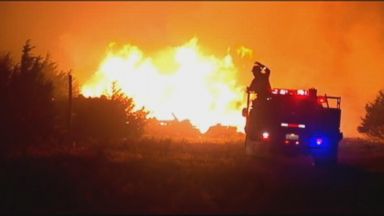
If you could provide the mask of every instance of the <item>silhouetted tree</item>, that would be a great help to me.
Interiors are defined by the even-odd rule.
[[[24,46],[20,66],[16,66],[16,69],[12,75],[11,84],[11,98],[10,104],[12,108],[14,116],[13,122],[14,124],[13,132],[15,132],[15,138],[19,141],[26,142],[24,141],[32,142],[37,139],[46,138],[52,133],[53,129],[54,120],[53,103],[53,87],[52,83],[44,78],[43,72],[47,65],[47,61],[44,61],[40,56],[34,57],[30,53],[33,48],[28,40]]]
[[[11,57],[9,53],[8,53],[5,55],[0,57],[0,92],[1,96],[5,96],[4,95],[7,91],[9,87],[10,76],[11,76],[13,68],[13,65]]]
[[[51,82],[54,87],[53,92],[53,96],[55,101],[60,100],[67,100],[68,94],[68,73],[58,69],[58,65],[56,62],[52,61],[50,56],[51,55],[47,54],[44,60],[44,67],[42,72],[44,75],[44,79],[50,82]],[[76,95],[80,94],[79,93],[79,87],[75,78],[74,79],[72,85],[73,94]]]
[[[11,91],[10,88],[11,78],[14,68],[9,52],[8,54],[0,57],[0,98],[1,102],[0,109],[0,137],[1,141],[4,145],[10,142],[11,138],[11,126],[10,124],[12,120],[12,109],[10,105]],[[5,146],[0,146],[3,147]]]
[[[51,82],[54,88],[52,93],[54,104],[54,114],[55,112],[54,120],[55,124],[54,125],[54,129],[55,137],[59,138],[61,141],[63,137],[68,137],[67,113],[68,109],[68,95],[69,97],[68,89],[69,91],[68,76],[69,72],[59,71],[57,63],[52,61],[51,60],[49,55],[47,55],[44,60],[45,67],[43,68],[44,80]],[[77,79],[73,79],[72,86],[72,95],[78,95],[79,89],[76,80]]]
[[[113,83],[112,88],[112,94],[111,99],[114,103],[119,104],[123,107],[125,107],[124,111],[125,113],[125,120],[126,130],[125,132],[127,137],[137,137],[141,136],[144,132],[145,125],[147,122],[147,118],[148,112],[146,112],[143,106],[141,109],[135,111],[135,104],[132,98],[129,97],[122,93],[121,89],[116,86],[116,83]]]
[[[366,114],[364,118],[362,118],[362,120],[361,124],[358,128],[358,131],[367,135],[372,138],[377,139],[384,141],[384,90],[380,90],[378,95],[374,101],[369,103],[365,106]]]
[[[55,86],[64,88],[63,76],[58,73],[56,63],[52,62],[49,57],[43,58],[40,56],[34,56],[30,53],[34,48],[28,39],[23,47],[21,59],[19,64],[13,62],[9,53],[0,57],[0,96],[1,100],[0,113],[0,133],[1,139],[4,145],[12,143],[26,144],[36,142],[52,136],[54,129],[56,112],[54,108],[55,94]]]
[[[28,39],[23,47],[20,63],[13,63],[10,53],[0,56],[0,98],[1,102],[0,111],[0,138],[1,142],[0,147],[14,146],[9,144],[24,144],[21,146],[26,146],[26,144],[44,141],[48,138],[56,137],[61,139],[60,135],[65,135],[66,123],[65,115],[67,106],[68,88],[68,79],[67,74],[57,70],[57,64],[51,60],[48,54],[44,59],[40,56],[35,56],[31,54],[33,47]],[[73,127],[74,135],[80,138],[88,138],[105,139],[129,137],[136,137],[142,135],[147,113],[143,109],[135,111],[134,103],[132,99],[125,96],[119,89],[114,86],[112,97],[93,98],[75,97],[73,103],[73,117],[74,123]],[[76,84],[73,94],[76,96],[78,89]]]

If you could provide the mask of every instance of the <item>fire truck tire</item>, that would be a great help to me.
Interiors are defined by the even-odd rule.
[[[267,144],[260,141],[257,141],[246,138],[245,143],[245,147],[246,155],[250,156],[261,157],[266,157],[268,154],[268,150],[266,145]]]
[[[331,148],[327,154],[320,156],[313,155],[314,162],[314,165],[317,167],[329,168],[333,168],[337,167],[338,161],[338,154],[337,147],[338,147],[337,143],[333,145],[332,144],[333,148]]]

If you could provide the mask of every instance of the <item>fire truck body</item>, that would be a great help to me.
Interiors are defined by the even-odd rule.
[[[340,119],[341,115],[340,104],[341,97],[323,96],[318,96],[316,89],[303,90],[303,89],[294,90],[286,89],[273,89],[271,96],[265,100],[256,99],[250,100],[253,92],[248,92],[248,98],[247,107],[243,109],[243,114],[246,118],[246,124],[245,128],[246,138],[245,144],[247,153],[256,156],[271,153],[281,153],[290,155],[307,154],[312,156],[316,165],[329,165],[337,163],[338,144],[342,137],[340,130]]]

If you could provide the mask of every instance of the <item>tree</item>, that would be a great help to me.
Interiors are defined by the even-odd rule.
[[[9,104],[11,96],[10,93],[11,93],[10,86],[11,78],[14,68],[10,54],[9,53],[0,57],[0,98],[1,102],[0,111],[0,135],[1,141],[5,144],[9,143],[11,136],[10,124],[13,116],[9,114],[12,110],[10,104]]]
[[[67,100],[68,98],[68,74],[71,72],[65,72],[61,70],[58,69],[58,65],[56,62],[52,61],[50,56],[48,53],[44,59],[44,67],[42,72],[44,75],[44,79],[47,81],[51,82],[54,87],[53,92],[53,96],[55,101],[60,100]],[[78,95],[79,91],[79,87],[77,82],[75,78],[74,79],[72,85],[72,90],[74,95]]]
[[[0,57],[0,93],[2,97],[0,98],[3,98],[9,87],[9,85],[10,77],[12,73],[13,65],[11,57],[9,53],[8,53],[5,55]]]
[[[69,78],[68,76],[70,72],[66,72],[58,70],[58,66],[56,62],[52,61],[49,55],[47,54],[43,62],[44,66],[43,71],[44,76],[44,80],[52,83],[53,87],[52,95],[52,99],[54,104],[54,110],[55,116],[54,123],[55,121],[54,128],[54,136],[60,140],[63,140],[63,138],[68,137],[68,103],[69,91],[68,93],[69,87]],[[78,95],[79,90],[79,86],[78,86],[75,78],[72,78],[72,95]]]
[[[384,90],[381,90],[374,101],[369,103],[365,105],[366,114],[364,118],[362,118],[362,120],[361,124],[358,128],[358,131],[365,134],[374,139],[378,139],[379,140],[384,141]]]
[[[41,139],[47,138],[53,131],[54,118],[53,101],[53,83],[45,79],[43,72],[47,66],[47,61],[45,61],[39,56],[35,57],[30,53],[33,48],[29,40],[24,44],[20,67],[16,66],[11,78],[10,93],[10,105],[12,109],[13,117],[11,124],[13,124],[12,130],[17,142],[32,142]]]
[[[141,136],[144,132],[144,129],[147,122],[147,118],[148,112],[146,112],[143,106],[141,109],[135,111],[135,104],[132,98],[129,97],[123,93],[122,94],[121,88],[120,88],[116,86],[116,82],[115,81],[112,85],[112,93],[111,100],[116,104],[120,104],[123,108],[124,106],[124,118],[126,127],[126,131],[125,132],[127,137],[137,137]]]
[[[50,60],[48,55],[45,59],[44,57],[31,55],[33,48],[29,40],[27,40],[23,47],[20,63],[13,63],[10,53],[0,57],[0,96],[1,100],[0,113],[0,137],[4,145],[12,143],[27,144],[46,139],[53,136],[54,127],[57,113],[54,108],[55,94],[55,88],[58,84],[55,87],[53,80],[63,86],[63,81],[57,81],[62,79],[58,74],[55,63]]]

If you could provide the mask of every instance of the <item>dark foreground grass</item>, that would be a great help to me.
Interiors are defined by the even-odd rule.
[[[360,140],[347,140],[341,145],[340,158],[340,167],[333,170],[326,170],[313,167],[310,158],[251,158],[244,156],[242,142],[216,144],[207,142],[193,143],[182,141],[161,140],[144,140],[132,142],[128,141],[117,144],[99,145],[76,145],[69,148],[57,147],[53,148],[35,147],[22,156],[15,155],[1,160],[0,195],[0,213],[151,213],[326,213],[384,213],[384,173],[379,169],[384,167],[383,158],[378,152],[384,152],[379,144],[364,143]],[[373,162],[367,163],[370,153],[376,156]]]

